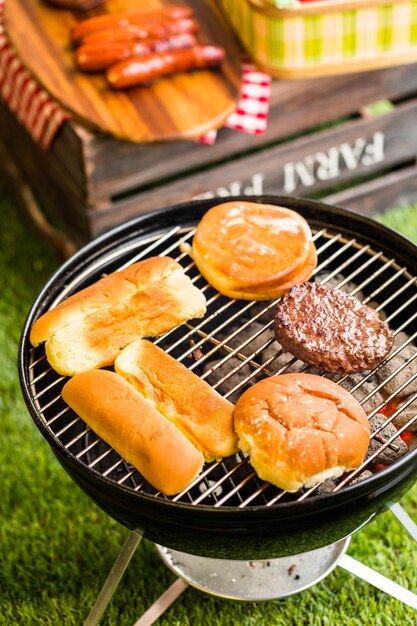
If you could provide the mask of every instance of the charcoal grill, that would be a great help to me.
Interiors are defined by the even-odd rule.
[[[319,255],[314,279],[339,287],[377,308],[400,339],[384,362],[358,379],[339,378],[356,395],[366,383],[372,388],[361,400],[370,417],[394,405],[387,422],[391,422],[407,411],[408,418],[392,436],[381,440],[381,427],[372,434],[382,445],[355,471],[341,477],[327,494],[314,487],[291,495],[259,479],[244,456],[240,454],[205,466],[203,472],[188,489],[171,498],[157,492],[140,474],[88,428],[63,401],[60,393],[66,379],[54,372],[47,363],[43,347],[31,348],[28,338],[30,327],[36,318],[62,300],[106,274],[152,255],[169,255],[179,261],[209,301],[205,318],[191,321],[157,339],[156,343],[233,401],[249,386],[267,375],[311,369],[278,349],[273,336],[274,302],[233,301],[219,294],[203,280],[184,248],[191,242],[196,223],[209,208],[221,201],[216,199],[188,202],[142,216],[94,240],[63,265],[44,288],[31,309],[23,330],[19,353],[19,367],[22,390],[32,418],[66,471],[107,513],[131,530],[127,543],[88,624],[95,624],[141,536],[155,542],[164,561],[182,578],[207,591],[230,597],[258,599],[287,595],[303,588],[301,584],[267,592],[266,580],[273,578],[269,569],[273,559],[302,558],[310,571],[317,566],[311,585],[333,568],[342,557],[351,535],[389,505],[400,516],[396,503],[416,479],[417,451],[410,451],[387,468],[357,482],[365,470],[372,468],[381,450],[395,448],[402,433],[415,429],[417,411],[410,410],[417,398],[417,349],[384,379],[375,379],[389,361],[417,342],[417,248],[412,242],[384,226],[346,210],[310,200],[275,196],[257,197],[257,201],[289,207],[301,213],[310,224]],[[225,579],[248,578],[248,561],[264,592],[233,593],[211,575],[212,559],[227,559]],[[369,411],[369,401],[389,383],[391,392]],[[201,557],[206,557],[207,569],[203,572]],[[400,396],[406,398],[398,407],[394,402]],[[269,562],[262,576],[260,563]],[[411,520],[407,520],[409,531],[415,533]],[[416,596],[409,594],[411,605]]]

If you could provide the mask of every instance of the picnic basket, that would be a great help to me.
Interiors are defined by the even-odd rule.
[[[417,60],[417,0],[326,0],[294,1],[286,8],[279,8],[270,0],[219,0],[243,45],[258,65],[278,78],[306,78],[315,76],[354,72],[410,63]]]

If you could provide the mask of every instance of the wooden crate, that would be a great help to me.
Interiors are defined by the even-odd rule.
[[[140,214],[186,199],[219,195],[287,193],[293,195],[329,194],[331,189],[342,184],[351,185],[359,178],[375,178],[369,182],[329,195],[332,201],[369,214],[417,196],[417,171],[414,166],[417,142],[417,64],[365,73],[299,81],[273,81],[268,131],[262,136],[253,137],[237,131],[222,129],[214,146],[208,146],[189,141],[143,145],[136,145],[89,132],[72,122],[64,124],[49,152],[40,149],[4,104],[0,101],[0,137],[13,167],[25,179],[48,216],[57,221],[68,237],[78,245],[114,226]],[[395,109],[382,115],[363,115],[368,104],[387,98],[395,104]]]

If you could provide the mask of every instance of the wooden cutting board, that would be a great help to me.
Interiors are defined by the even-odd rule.
[[[240,52],[228,26],[213,0],[186,0],[200,24],[199,43],[209,43],[224,46],[227,58],[219,69],[197,71],[179,74],[159,80],[149,86],[130,89],[122,92],[111,90],[102,74],[83,74],[75,68],[73,50],[69,42],[71,27],[80,20],[96,15],[135,9],[151,10],[170,3],[159,0],[109,0],[99,7],[86,12],[72,12],[47,6],[40,0],[8,0],[5,4],[5,27],[7,35],[22,61],[46,90],[78,121],[93,129],[109,133],[118,138],[135,142],[149,142],[197,137],[211,129],[220,127],[231,112],[235,109],[240,89]]]

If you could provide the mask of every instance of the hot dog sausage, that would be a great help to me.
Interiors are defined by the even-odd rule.
[[[168,38],[172,35],[176,35],[184,33],[194,33],[198,31],[198,23],[194,20],[189,18],[174,21],[168,20],[159,23],[146,26],[140,26],[131,24],[124,27],[117,27],[105,29],[95,32],[85,36],[82,41],[82,45],[88,45],[100,43],[138,41],[146,39],[164,39]]]
[[[55,7],[63,9],[71,10],[84,11],[88,10],[104,2],[104,0],[44,0],[45,4]]]
[[[120,43],[120,42],[83,45],[77,49],[75,54],[77,66],[84,71],[98,71],[106,69],[112,65],[135,56],[136,57],[145,56],[155,52],[161,52],[176,49],[182,49],[189,48],[196,45],[196,39],[192,34],[184,33],[184,34],[173,36],[165,40],[146,40],[138,42],[132,42]]]
[[[102,15],[85,20],[75,25],[72,30],[71,38],[74,43],[79,42],[86,35],[99,30],[132,24],[138,25],[158,22],[168,19],[174,20],[191,17],[193,13],[192,9],[184,5],[171,5],[163,8],[159,10],[146,12],[140,11],[133,11]]]
[[[107,72],[107,78],[109,83],[113,88],[118,89],[144,84],[149,82],[157,78],[179,72],[187,71],[192,69],[209,67],[219,65],[224,58],[225,54],[223,48],[216,46],[207,45],[203,46],[196,46],[192,48],[184,50],[174,50],[167,52],[155,53],[143,58],[134,58],[117,64],[109,68]]]

